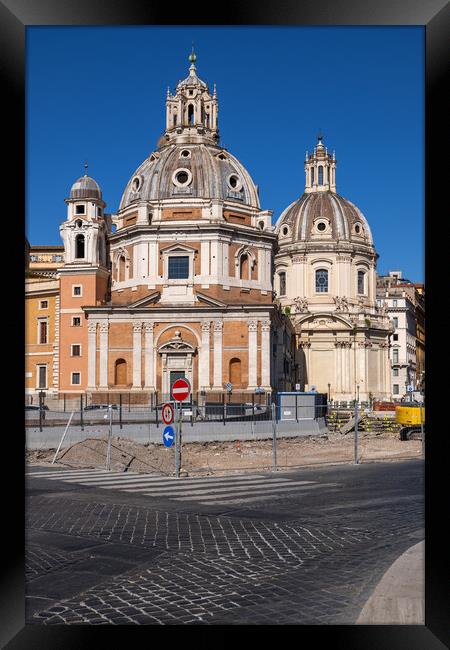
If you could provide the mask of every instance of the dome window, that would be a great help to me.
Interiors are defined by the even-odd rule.
[[[184,158],[190,158],[191,156],[191,151],[189,150],[182,150],[180,156]]]
[[[319,166],[318,169],[318,183],[319,185],[323,185],[323,166]]]
[[[264,221],[259,221],[258,224],[258,226],[260,230],[264,230],[265,225]]]
[[[77,220],[76,222],[76,226],[79,228],[83,227],[82,226],[82,222],[81,220]]]
[[[138,177],[134,177],[132,181],[132,188],[134,192],[140,191],[139,190],[141,186],[141,179]]]
[[[360,235],[362,234],[362,229],[360,224],[358,222],[356,225],[355,223],[354,230],[355,234]]]
[[[364,295],[365,293],[365,272],[360,270],[357,274],[357,291],[359,295]]]
[[[192,174],[190,170],[185,168],[180,168],[173,173],[172,179],[173,183],[178,187],[185,187],[189,185],[192,181]]]
[[[226,160],[226,156],[222,153],[218,155],[218,158],[222,161]]]
[[[242,188],[242,183],[239,177],[235,174],[231,174],[227,179],[228,185],[233,191],[240,191]]]
[[[82,205],[76,205],[75,208],[75,213],[78,214],[84,214],[86,213],[85,209],[85,205],[84,204]]]
[[[286,225],[282,227],[282,234],[283,236],[287,236],[289,232],[289,230],[288,225],[287,227]]]
[[[317,229],[322,232],[326,230],[327,224],[324,222],[319,222],[317,225]]]

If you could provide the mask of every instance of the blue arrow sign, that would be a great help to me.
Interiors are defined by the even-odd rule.
[[[163,442],[166,447],[169,447],[173,445],[174,439],[175,436],[173,427],[169,425],[164,428],[163,435]]]

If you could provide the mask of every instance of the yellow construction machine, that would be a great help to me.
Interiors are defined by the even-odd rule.
[[[422,404],[407,403],[395,407],[396,414],[395,416],[396,422],[402,425],[400,432],[400,440],[422,439],[422,427],[425,432],[425,408]]]

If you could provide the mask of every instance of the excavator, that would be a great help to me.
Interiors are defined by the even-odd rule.
[[[407,440],[422,439],[422,429],[425,434],[425,408],[422,404],[414,403],[406,403],[395,407],[395,419],[397,423],[403,425],[400,430],[400,440]],[[422,419],[422,426],[421,426],[421,417]]]

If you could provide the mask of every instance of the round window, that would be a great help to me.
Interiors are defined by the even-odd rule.
[[[289,231],[287,226],[284,226],[282,229],[282,234],[285,236],[287,236]]]
[[[242,187],[242,184],[240,178],[235,174],[231,174],[228,178],[228,184],[231,189],[235,191],[239,191]]]
[[[132,187],[133,191],[137,192],[140,188],[141,184],[141,180],[139,177],[135,177],[132,182]]]
[[[263,230],[265,226],[264,221],[259,221],[258,225],[261,231],[262,230]]]
[[[181,157],[188,158],[190,157],[190,151],[188,150],[183,150],[181,153]]]
[[[356,223],[354,230],[355,228],[355,233],[358,234],[360,233],[360,226],[357,224]]]
[[[317,229],[322,232],[325,231],[326,227],[326,223],[322,222],[319,222],[317,225]]]
[[[172,180],[175,185],[179,187],[185,187],[191,183],[192,179],[192,174],[190,170],[185,168],[182,168],[175,171],[172,176]]]

